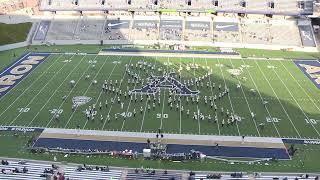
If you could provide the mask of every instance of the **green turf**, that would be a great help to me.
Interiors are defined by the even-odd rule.
[[[17,48],[19,49],[4,51],[0,52],[0,68],[1,70],[8,66],[10,64],[18,58],[23,54],[27,52],[28,52],[26,48]]]
[[[283,58],[292,59],[296,58],[311,59],[319,59],[320,57],[320,53],[318,52],[302,52],[296,51],[278,50],[271,50],[253,49],[248,49],[240,48],[234,50],[238,52],[243,56],[241,57],[255,57],[274,58]]]
[[[12,24],[8,24],[0,23],[0,45],[10,44],[20,42],[22,42],[26,40],[27,36],[32,25],[32,23],[28,23]]]
[[[84,129],[115,130],[143,132],[154,132],[159,128],[168,133],[232,135],[313,138],[319,138],[320,125],[318,121],[313,124],[307,123],[304,119],[312,119],[319,120],[320,115],[319,91],[291,61],[277,61],[213,59],[173,58],[140,57],[80,55],[51,55],[49,58],[1,100],[0,115],[2,125],[13,125],[66,128],[75,128],[79,126]],[[209,79],[203,80],[203,87],[194,85],[191,89],[200,91],[200,97],[199,104],[193,103],[190,98],[188,103],[185,97],[181,99],[181,104],[176,101],[171,109],[168,102],[169,91],[162,91],[156,96],[155,107],[153,109],[153,96],[150,103],[146,101],[146,95],[141,102],[139,94],[136,102],[121,95],[120,99],[124,104],[122,109],[119,103],[110,104],[111,98],[119,97],[113,93],[105,93],[101,91],[102,84],[105,80],[112,81],[123,79],[123,83],[114,87],[120,88],[122,92],[143,86],[148,76],[145,72],[135,68],[131,70],[144,79],[144,83],[128,84],[128,75],[124,74],[126,64],[137,64],[140,59],[168,72],[172,71],[178,73],[181,64],[181,81],[203,76],[209,71],[213,71]],[[230,90],[230,96],[226,96],[215,102],[218,109],[216,113],[210,106],[210,100],[206,105],[203,97],[217,95],[224,90],[224,83]],[[77,96],[87,96],[92,98],[91,102],[72,111],[72,98]],[[222,120],[227,124],[226,110],[242,118],[241,122],[237,122],[232,125],[222,127]],[[94,120],[87,120],[83,112],[95,103],[98,110]],[[63,111],[59,118],[55,120],[50,112],[55,109]],[[197,113],[205,115],[204,120],[193,120],[193,114]],[[233,76],[228,72],[232,69],[241,71],[240,76]],[[193,63],[198,64],[200,68],[187,70]],[[206,83],[215,83],[215,88],[207,88]],[[19,112],[20,108],[30,108],[29,112]],[[73,79],[76,83],[75,87],[71,88],[69,83]],[[176,106],[183,107],[184,112],[177,111]],[[256,118],[252,120],[250,112],[256,113]],[[264,130],[258,127],[261,122],[265,124]],[[109,113],[111,122],[104,121]],[[262,99],[269,102],[266,107],[262,103]],[[102,110],[98,109],[100,101],[103,105]],[[273,117],[274,121],[267,121],[267,117]],[[131,114],[135,109],[137,113],[135,117]],[[97,85],[92,84],[92,80],[97,80]],[[61,100],[63,96],[67,96],[66,101]],[[109,107],[104,107],[107,99]],[[84,79],[87,75],[91,76],[88,80]],[[129,113],[130,118],[122,116]],[[237,84],[241,84],[241,88],[236,88]],[[225,113],[220,113],[223,106]],[[212,121],[217,116],[217,123]],[[217,89],[220,84],[222,86],[221,90]],[[207,116],[213,117],[211,122]],[[186,112],[188,109],[190,113],[189,117]],[[253,94],[252,89],[258,91]],[[101,114],[104,120],[100,121]],[[91,68],[94,63],[96,68]],[[155,74],[161,75],[156,70]],[[72,60],[66,63],[65,60]],[[160,103],[157,102],[160,96]],[[140,107],[143,111],[140,114]]]
[[[160,126],[165,132],[172,133],[209,134],[220,135],[235,135],[285,137],[319,138],[320,122],[316,121],[312,124],[306,122],[305,118],[320,120],[320,112],[319,90],[312,83],[296,66],[292,61],[258,60],[249,60],[174,58],[139,57],[80,55],[57,55],[52,55],[25,79],[0,100],[0,125],[10,125],[73,128],[79,126],[85,129],[116,130],[145,132],[156,131]],[[212,69],[212,74],[209,79],[204,80],[204,86],[192,87],[193,91],[199,89],[201,98],[198,104],[187,103],[184,97],[181,103],[185,110],[181,114],[175,110],[176,102],[171,110],[167,102],[169,91],[160,91],[160,107],[157,101],[155,111],[150,103],[146,103],[146,96],[141,103],[139,95],[136,102],[121,97],[125,108],[116,103],[111,106],[110,99],[117,96],[111,93],[101,93],[101,86],[104,81],[110,79],[120,81],[123,77],[123,82],[120,87],[123,91],[129,88],[140,87],[144,84],[128,85],[128,75],[124,76],[125,64],[131,63],[135,65],[140,59],[169,71],[173,71],[179,74],[180,64],[182,68],[181,75],[182,81],[203,75]],[[246,171],[317,171],[319,166],[318,154],[319,146],[298,146],[301,150],[293,160],[277,162],[266,165],[230,164],[217,161],[178,163],[153,161],[116,159],[105,156],[99,156],[87,158],[82,156],[70,156],[66,159],[59,155],[58,160],[91,164],[108,164],[133,167],[150,166],[155,168],[176,169]],[[53,47],[41,46],[32,46],[0,53],[1,60],[0,64],[1,70],[23,53],[29,51],[45,51],[98,52],[102,46],[89,46],[57,46]],[[1,148],[8,144],[6,149],[0,148],[0,156],[19,157],[48,160],[53,160],[53,154],[42,154],[36,155],[28,153],[23,147],[26,142],[30,137],[13,137],[7,134],[0,136]],[[230,99],[227,95],[221,100],[217,100],[218,112],[217,110],[218,124],[207,120],[192,120],[193,112],[199,112],[213,117],[216,113],[210,107],[210,102],[206,105],[202,97],[219,94],[218,86],[220,83],[223,89],[225,83],[230,90]],[[243,117],[242,121],[233,125],[221,127],[221,120],[227,118],[220,111],[221,107]],[[87,121],[82,111],[94,102],[101,102],[103,106],[102,110],[98,110],[98,114],[94,120]],[[85,95],[92,98],[90,103],[79,107],[73,114],[72,109],[72,97]],[[48,110],[63,109],[58,121],[54,120],[52,115]],[[135,117],[131,116],[125,119],[120,115],[124,112],[132,112],[135,108],[137,112]],[[143,79],[147,77],[145,72],[134,68],[133,71]],[[230,75],[230,69],[237,69],[242,71],[238,77]],[[106,119],[108,112],[112,119],[110,123],[100,121],[100,114]],[[194,63],[198,64],[200,68],[187,70],[187,67]],[[215,88],[206,88],[206,82],[215,82]],[[18,113],[19,108],[31,108],[27,113]],[[256,120],[250,119],[250,110],[257,114]],[[75,87],[71,88],[69,82],[74,79],[77,83]],[[265,129],[261,129],[256,127],[260,123],[265,123]],[[272,123],[265,119],[269,116],[276,118]],[[269,56],[276,57],[283,55],[276,53],[271,55],[266,51]],[[61,99],[64,94],[68,96],[66,103]],[[265,108],[262,104],[262,99],[269,102]],[[117,120],[113,119],[115,113],[120,113]],[[104,107],[104,102],[108,98],[108,108]],[[304,56],[303,54],[297,53],[289,56]],[[90,84],[94,79],[99,82],[95,85]],[[152,107],[150,111],[145,110],[148,104]],[[92,61],[96,61],[95,68],[92,68]],[[190,116],[186,115],[186,109],[190,110]],[[257,93],[253,94],[250,89],[255,89]],[[84,79],[86,75],[90,75],[89,80]],[[240,89],[236,88],[238,83],[242,85]],[[140,106],[144,112],[140,114]]]

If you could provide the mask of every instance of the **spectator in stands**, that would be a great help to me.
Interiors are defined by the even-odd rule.
[[[6,160],[2,160],[1,163],[3,165],[9,165],[8,161]]]

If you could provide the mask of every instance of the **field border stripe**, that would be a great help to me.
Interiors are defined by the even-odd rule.
[[[13,62],[5,67],[6,68],[1,69],[0,77],[5,71],[6,71],[17,63],[21,61],[22,61],[23,58],[27,56],[27,55],[31,53],[32,52],[27,52],[29,53],[25,53],[23,54]]]
[[[49,83],[51,83],[55,76],[64,68],[66,64],[64,64],[54,75],[50,77],[50,78],[46,83],[43,87],[42,85],[42,87],[34,97],[33,95],[33,97],[28,103],[25,107],[27,107],[37,98],[40,93],[42,93],[42,91],[46,88]],[[22,113],[21,111],[10,123],[9,125],[12,125]],[[60,56],[56,59],[59,59],[64,55]]]
[[[21,94],[20,92],[20,95],[16,98],[15,99],[0,115],[0,118],[4,113],[5,112],[20,98],[26,91],[27,89],[28,91],[30,87],[31,88],[33,84],[41,78],[44,74],[43,72],[40,76],[39,75],[35,81],[34,81],[25,89],[24,90]],[[53,64],[50,65],[46,70],[50,69],[53,65],[54,64],[56,63],[54,61]],[[64,55],[60,55],[57,59],[58,59]],[[0,100],[5,97],[5,95],[1,97]],[[15,85],[17,85],[21,82],[23,81],[21,81],[17,84]],[[40,66],[37,66],[34,70],[38,67]]]
[[[311,77],[311,73],[310,75],[300,64],[300,62],[306,65],[315,66],[319,68],[320,68],[320,60],[304,60],[297,59],[293,60],[293,62],[305,76],[320,90],[320,82],[319,84],[317,83],[315,78]],[[316,73],[313,74],[318,75],[320,76],[320,72]],[[313,63],[317,63],[317,65],[315,64],[310,64]]]
[[[32,72],[43,62],[51,55],[49,54],[43,54],[43,55],[42,59],[37,59],[38,64],[33,64],[31,63],[26,65],[30,65],[32,66],[29,70],[26,68],[23,69],[28,70],[23,73],[11,73],[11,71],[17,67],[19,68],[16,69],[20,69],[19,66],[19,63],[23,62],[21,61],[30,60],[27,58],[34,56],[40,55],[39,53],[35,53],[31,52],[33,53],[28,53],[18,59],[12,64],[6,68],[5,69],[5,70],[1,72],[0,77],[4,77],[8,75],[15,74],[13,75],[22,76],[19,78],[15,78],[8,81],[13,81],[13,84],[11,85],[0,84],[1,90],[2,88],[6,89],[1,92],[0,93],[0,100],[10,91],[17,85],[22,81]],[[3,87],[1,87],[1,86],[5,86]]]

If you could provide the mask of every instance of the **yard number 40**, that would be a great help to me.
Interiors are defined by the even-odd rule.
[[[18,111],[21,113],[25,113],[29,111],[31,109],[29,108],[18,108]]]

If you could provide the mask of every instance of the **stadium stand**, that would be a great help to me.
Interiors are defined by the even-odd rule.
[[[74,39],[74,35],[78,26],[79,22],[79,17],[76,19],[61,19],[52,21],[52,22],[47,35],[47,40],[70,40]]]
[[[136,179],[143,180],[155,179],[160,180],[171,180],[169,179],[176,180],[181,180],[182,178],[182,174],[179,174],[171,172],[163,171],[148,169],[144,169],[140,170],[136,169],[135,171],[131,170],[128,171],[126,178],[128,180],[138,180]]]
[[[169,40],[167,41],[174,40],[181,40],[182,38],[182,33],[183,27],[182,18],[175,18],[168,16],[162,16],[160,20],[160,39],[163,40]]]
[[[185,23],[185,29],[184,40],[187,41],[212,41],[213,39],[211,31],[212,21],[210,17],[202,16],[204,17],[196,17],[198,18],[192,17],[187,17]],[[201,21],[198,20],[201,19]]]
[[[303,21],[292,18],[281,19],[281,18],[251,18],[247,17],[239,18],[230,15],[222,16],[216,16],[212,18],[208,16],[193,16],[182,17],[163,15],[159,16],[151,15],[144,16],[140,15],[126,16],[109,15],[91,16],[88,15],[63,17],[62,15],[56,15],[53,19],[42,21],[38,26],[37,31],[42,33],[46,38],[34,38],[32,42],[39,43],[65,41],[74,41],[76,42],[94,40],[97,42],[102,41],[107,44],[110,43],[126,43],[136,41],[142,43],[155,43],[159,42],[174,43],[187,42],[206,43],[214,43],[249,44],[274,45],[284,47],[316,47],[310,21],[304,20]],[[45,21],[49,28],[42,27]],[[43,32],[44,29],[48,29],[47,33]]]
[[[267,14],[301,15],[312,14],[313,8],[313,0],[280,0],[276,1],[254,0],[240,0],[242,1],[234,0],[186,0],[156,0],[152,1],[140,0],[128,0],[130,1],[122,0],[123,1],[115,0],[41,0],[41,10],[52,11],[66,10],[73,11],[88,11],[119,10],[152,11],[166,9],[174,9],[180,11],[196,11],[213,10],[219,12],[233,12],[244,13]]]
[[[158,16],[135,16],[132,24],[131,34],[132,40],[158,40],[159,38],[158,34],[160,21]]]
[[[86,16],[81,16],[82,18],[80,19],[79,26],[75,31],[75,35],[74,36],[76,40],[83,40],[100,39],[102,34],[102,29],[103,31],[106,20],[104,17]]]

